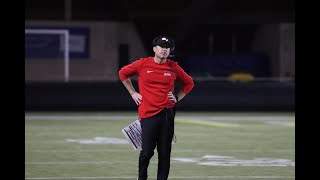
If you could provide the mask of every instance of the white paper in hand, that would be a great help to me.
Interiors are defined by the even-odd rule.
[[[134,150],[142,150],[142,140],[141,136],[142,132],[141,125],[139,120],[136,120],[121,130],[122,132],[125,136],[129,143],[130,143]]]

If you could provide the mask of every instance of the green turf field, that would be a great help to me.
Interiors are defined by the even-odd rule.
[[[177,112],[175,129],[178,143],[173,144],[171,166],[169,179],[228,179],[232,180],[241,179],[295,179],[295,113],[247,113]],[[139,152],[132,149],[121,132],[121,129],[137,118],[137,112],[115,112],[111,113],[103,112],[73,112],[65,113],[27,112],[25,116],[25,179],[137,179],[138,161]],[[149,167],[149,179],[156,179],[157,155],[156,150]]]

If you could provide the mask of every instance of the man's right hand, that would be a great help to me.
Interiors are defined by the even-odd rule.
[[[135,92],[131,94],[131,95],[133,99],[137,105],[140,105],[142,98],[142,97],[139,93]]]

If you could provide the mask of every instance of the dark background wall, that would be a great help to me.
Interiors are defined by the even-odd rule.
[[[249,82],[245,83],[235,82],[217,82],[195,82],[195,87],[184,99],[177,104],[178,110],[195,111],[295,111],[295,85],[291,82],[280,83],[268,82]],[[137,110],[137,107],[121,82],[115,82],[111,83],[99,82],[81,83],[27,83],[25,93],[25,105],[26,109],[31,111],[40,110],[48,111],[53,110],[58,111],[73,110],[98,110],[102,111],[117,110]],[[133,81],[134,86],[137,87],[137,83]],[[180,86],[177,83],[177,88]]]

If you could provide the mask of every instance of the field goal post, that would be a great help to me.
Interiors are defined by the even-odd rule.
[[[29,29],[25,29],[25,34],[53,34],[62,35],[65,37],[64,40],[64,81],[67,82],[69,81],[69,45],[69,30],[63,29]]]

